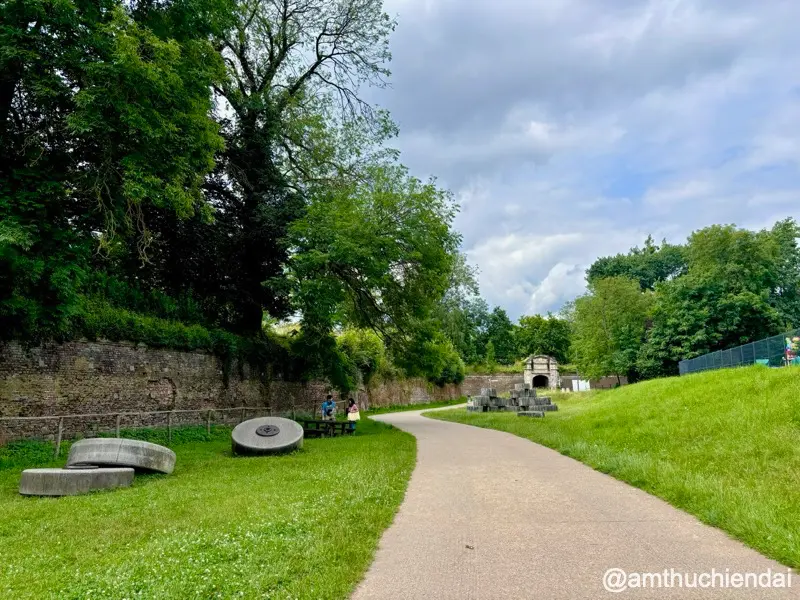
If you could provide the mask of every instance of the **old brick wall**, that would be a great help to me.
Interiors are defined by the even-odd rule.
[[[506,393],[514,388],[514,383],[523,383],[523,376],[521,372],[519,376],[511,375],[477,375],[467,376],[461,384],[457,385],[451,384],[440,387],[434,385],[421,378],[412,378],[393,381],[372,386],[359,394],[359,401],[361,405],[375,407],[397,405],[407,405],[453,399],[468,395],[479,395],[482,388],[496,387],[498,394]]]
[[[270,414],[314,413],[330,387],[323,381],[304,383],[275,380],[265,381],[246,366],[233,365],[226,387],[222,362],[215,356],[198,352],[181,352],[149,348],[141,344],[98,342],[75,342],[26,348],[14,342],[0,345],[0,417],[27,417],[111,414],[107,417],[95,416],[66,419],[63,424],[65,437],[114,430],[118,413],[163,411],[155,415],[122,415],[120,427],[165,426],[169,419],[175,425],[206,422],[207,412],[165,414],[169,411],[222,409],[242,406],[250,408],[245,412],[214,412],[213,422],[237,422],[246,417]],[[460,386],[452,385],[439,388],[422,379],[407,379],[378,384],[355,395],[363,407],[413,404],[478,394],[481,387],[496,387],[502,394],[523,380],[521,376],[469,376]],[[0,421],[0,441],[28,437],[52,438],[58,429],[58,419],[46,420]]]

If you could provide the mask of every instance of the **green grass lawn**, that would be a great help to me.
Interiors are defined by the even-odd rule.
[[[589,395],[560,395],[557,400],[560,410],[541,419],[521,418],[512,413],[468,413],[464,410],[440,411],[427,416],[478,426],[503,430],[536,441],[662,498],[732,535],[765,554],[794,568],[800,567],[800,368],[775,369],[748,367],[650,381]]]
[[[285,456],[244,458],[231,456],[229,429],[215,428],[209,437],[202,428],[175,431],[172,447],[178,455],[173,475],[137,475],[132,488],[67,498],[28,498],[17,495],[20,469],[30,466],[60,466],[65,461],[51,462],[52,445],[30,443],[16,444],[0,450],[0,598],[72,599],[97,598],[288,598],[347,598],[368,567],[382,532],[389,525],[403,497],[416,458],[414,437],[366,418],[360,422],[355,437],[306,440],[302,451]],[[153,434],[137,435],[152,440]]]

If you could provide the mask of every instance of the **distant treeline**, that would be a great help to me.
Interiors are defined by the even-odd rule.
[[[565,307],[564,315],[572,325],[571,353],[581,373],[594,377],[610,374],[625,374],[632,380],[677,374],[677,364],[680,360],[758,340],[798,326],[800,322],[800,227],[790,218],[778,222],[770,229],[756,232],[729,226],[714,225],[694,232],[683,245],[656,244],[649,237],[643,248],[634,248],[627,254],[600,258],[587,270],[588,294]]]

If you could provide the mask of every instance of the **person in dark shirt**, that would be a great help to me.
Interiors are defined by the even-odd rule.
[[[328,394],[326,399],[322,406],[322,416],[323,420],[336,420],[336,405],[331,394]]]

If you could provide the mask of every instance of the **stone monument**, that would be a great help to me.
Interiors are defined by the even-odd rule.
[[[296,422],[289,419],[277,417],[262,417],[242,422],[233,429],[232,436],[232,450],[236,454],[256,455],[286,453],[303,447],[304,429]]]
[[[89,465],[123,467],[128,467],[147,472],[155,472],[170,474],[174,470],[176,455],[172,450],[156,444],[135,440],[115,438],[91,438],[75,442],[70,450],[66,466]]]
[[[544,355],[533,355],[526,359],[523,379],[524,383],[533,388],[559,389],[560,385],[560,378],[558,370],[558,363],[555,358]]]
[[[134,468],[107,468],[91,467],[89,468],[72,468],[60,469],[54,468],[30,469],[23,471],[20,482],[19,493],[23,495],[36,496],[67,496],[84,494],[92,491],[117,488],[130,486],[134,478]]]
[[[23,495],[38,496],[67,496],[87,493],[93,491],[131,486],[136,471],[153,472],[169,474],[174,470],[176,455],[172,450],[156,444],[135,440],[115,438],[90,438],[73,443],[64,469],[30,469],[23,471],[18,492]]]

